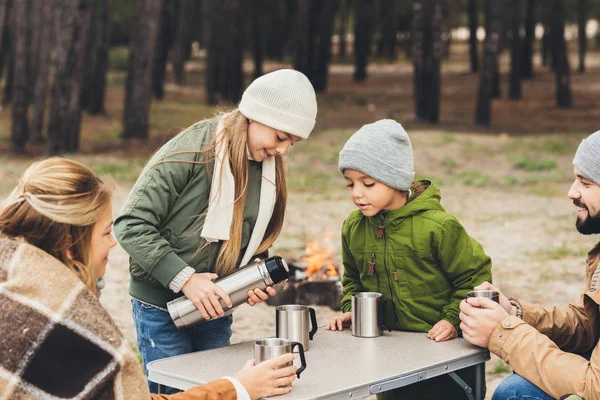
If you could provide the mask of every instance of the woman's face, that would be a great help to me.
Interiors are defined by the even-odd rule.
[[[95,272],[96,277],[99,279],[103,277],[105,273],[108,260],[109,250],[117,244],[112,232],[112,227],[113,223],[112,216],[112,203],[110,203],[103,213],[99,221],[94,226],[92,230],[92,234],[90,246],[91,251],[91,255],[90,259],[91,265]]]
[[[290,146],[301,140],[301,138],[269,127],[252,120],[249,125],[248,132],[248,149],[253,159],[259,163],[273,156],[286,154]]]

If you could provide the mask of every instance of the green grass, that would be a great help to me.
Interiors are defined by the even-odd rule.
[[[541,160],[531,159],[528,155],[517,160],[513,164],[513,166],[528,172],[549,170],[553,169],[557,166],[557,162],[553,159],[545,159]]]
[[[504,374],[512,372],[512,369],[504,362],[500,360],[494,364],[492,368],[488,370],[487,374],[490,375]]]
[[[565,243],[560,246],[546,249],[542,249],[530,255],[539,260],[559,260],[570,257],[584,257],[587,253],[587,248],[576,248],[568,247]]]

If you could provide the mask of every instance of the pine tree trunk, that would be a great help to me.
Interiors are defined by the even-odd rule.
[[[414,71],[413,78],[414,93],[415,99],[416,117],[418,121],[434,123],[439,122],[441,77],[442,41],[442,35],[446,13],[446,0],[416,0],[413,4],[413,46],[412,53]]]
[[[38,23],[34,28],[34,40],[33,44],[37,50],[31,52],[35,58],[37,54],[37,72],[34,78],[33,109],[30,130],[31,136],[30,141],[33,143],[39,143],[43,142],[44,130],[44,122],[49,80],[50,66],[50,56],[53,46],[53,42],[55,34],[54,25],[54,0],[46,0],[36,2],[36,14],[39,12],[42,15],[37,17]],[[37,9],[42,4],[41,10]]]
[[[1,2],[0,3],[0,79],[3,73],[5,61],[7,59],[9,47],[9,20],[11,0],[6,0]]]
[[[81,96],[85,57],[85,49],[91,24],[92,10],[92,0],[61,0],[56,3],[56,26],[58,26],[56,41],[56,61],[54,83],[52,88],[47,140],[47,150],[50,155],[77,152],[79,148],[79,140],[81,125]]]
[[[478,8],[477,6],[478,0],[469,0],[468,7],[469,30],[470,30],[469,40],[470,60],[470,67],[472,73],[478,72],[479,68],[478,43],[477,37],[478,21]]]
[[[329,0],[321,4],[321,8],[317,14],[318,17],[316,25],[318,29],[316,40],[316,48],[314,52],[315,56],[315,61],[311,75],[312,77],[311,81],[316,92],[323,92],[327,89],[328,69],[331,56],[331,48],[332,44],[331,39],[333,34],[335,17],[339,4],[339,0]]]
[[[4,54],[6,55],[7,70],[2,103],[6,105],[12,102],[14,69],[15,65],[15,46],[14,39],[16,26],[15,25],[15,6],[10,3],[7,12],[7,17],[5,34],[6,46]]]
[[[398,17],[396,9],[397,1],[395,0],[378,0],[376,3],[377,9],[378,21],[377,25],[379,30],[378,56],[387,58],[389,62],[393,62],[396,58],[396,35],[398,24]]]
[[[294,68],[303,73],[310,79],[311,79],[313,61],[313,55],[312,34],[314,21],[312,19],[312,15],[314,14],[312,0],[298,0],[298,8],[296,14],[296,35],[294,55]]]
[[[257,78],[263,75],[263,61],[264,57],[263,52],[263,37],[261,15],[265,10],[263,7],[257,7],[256,2],[246,11],[250,14],[251,26],[252,53],[254,65],[254,78]]]
[[[367,71],[368,58],[371,52],[372,35],[375,18],[375,8],[373,0],[361,0],[355,2],[354,23],[354,53],[355,63],[353,77],[353,81],[365,81],[367,77]]]
[[[566,45],[564,34],[564,27],[565,23],[564,16],[565,7],[564,0],[553,0],[551,8],[551,21],[552,27],[551,29],[554,59],[556,63],[555,67],[556,81],[556,103],[559,108],[570,108],[572,105],[572,98],[570,80],[570,70]]]
[[[535,39],[535,0],[527,0],[526,6],[525,25],[525,36],[523,42],[523,47],[521,61],[521,77],[526,79],[533,78],[533,46]]]
[[[89,36],[89,41],[90,45],[87,51],[86,69],[82,99],[82,108],[86,109],[90,114],[101,114],[105,113],[104,102],[106,86],[106,77],[108,66],[108,61],[110,42],[110,19],[112,12],[112,0],[101,0],[95,2],[95,14],[93,17],[92,31]]]
[[[504,0],[486,0],[485,4],[486,14],[486,37],[484,47],[483,65],[479,84],[477,104],[475,118],[475,123],[479,125],[489,125],[491,121],[491,116],[492,96],[494,75],[497,62],[497,57],[500,45],[502,26],[502,13],[504,5]]]
[[[29,64],[29,46],[28,27],[30,10],[28,1],[17,1],[14,5],[14,22],[15,26],[14,35],[14,74],[12,83],[13,87],[12,121],[11,136],[12,149],[16,152],[24,152],[26,144],[28,140],[28,128],[27,115],[30,95],[28,86],[29,76],[28,70]]]
[[[169,50],[174,41],[175,11],[174,2],[168,1],[164,1],[162,6],[157,41],[157,47],[152,69],[152,92],[155,98],[159,100],[164,99],[164,82]]]
[[[511,9],[512,7],[511,24],[511,61],[510,78],[509,99],[514,100],[518,100],[522,98],[521,81],[521,56],[522,50],[520,33],[521,21],[521,0],[512,0]]]
[[[191,45],[191,36],[194,12],[194,0],[179,0],[177,11],[177,18],[175,39],[173,53],[173,59],[172,63],[175,82],[179,85],[183,85],[185,81],[185,63],[189,57]]]
[[[339,21],[339,26],[338,24],[339,29],[338,33],[339,39],[339,47],[338,56],[339,60],[345,60],[346,56],[346,29],[347,31],[346,25],[348,16],[347,15],[347,0],[341,0],[340,4]]]
[[[587,39],[586,34],[587,12],[587,5],[586,0],[578,0],[577,4],[578,18],[578,30],[579,64],[579,72],[584,74],[585,70],[585,59]]]
[[[162,0],[136,0],[136,18],[130,44],[130,52],[128,73],[125,90],[125,105],[123,117],[123,124],[124,128],[122,136],[127,139],[134,138],[147,138],[149,134],[149,120],[151,103],[152,69],[156,47],[162,4]]]

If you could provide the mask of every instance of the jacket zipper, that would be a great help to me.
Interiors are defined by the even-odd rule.
[[[376,260],[376,253],[372,253],[371,261],[369,262],[368,267],[368,275],[371,276],[373,275],[373,272]]]
[[[378,228],[378,232],[378,237],[383,239],[383,256],[384,270],[391,296],[397,300],[395,304],[400,304],[399,300],[396,295],[395,291],[393,289],[389,275],[386,263],[387,257],[387,242],[385,232],[385,219],[388,213],[384,212],[380,216],[380,224]],[[396,318],[398,326],[402,330],[402,326],[401,321],[398,314],[398,310],[394,306],[394,310],[396,314]],[[397,273],[394,272],[394,279],[397,280]],[[380,232],[382,236],[379,236]]]

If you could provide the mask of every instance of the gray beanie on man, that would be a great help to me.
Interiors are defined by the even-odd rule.
[[[573,165],[582,172],[585,176],[593,181],[600,186],[600,131],[595,132],[582,141],[577,150],[573,161]]]
[[[357,170],[386,185],[404,192],[410,188],[415,175],[412,148],[410,140],[402,125],[391,119],[384,119],[364,126],[351,136],[339,153],[339,170],[343,173],[345,169]]]

